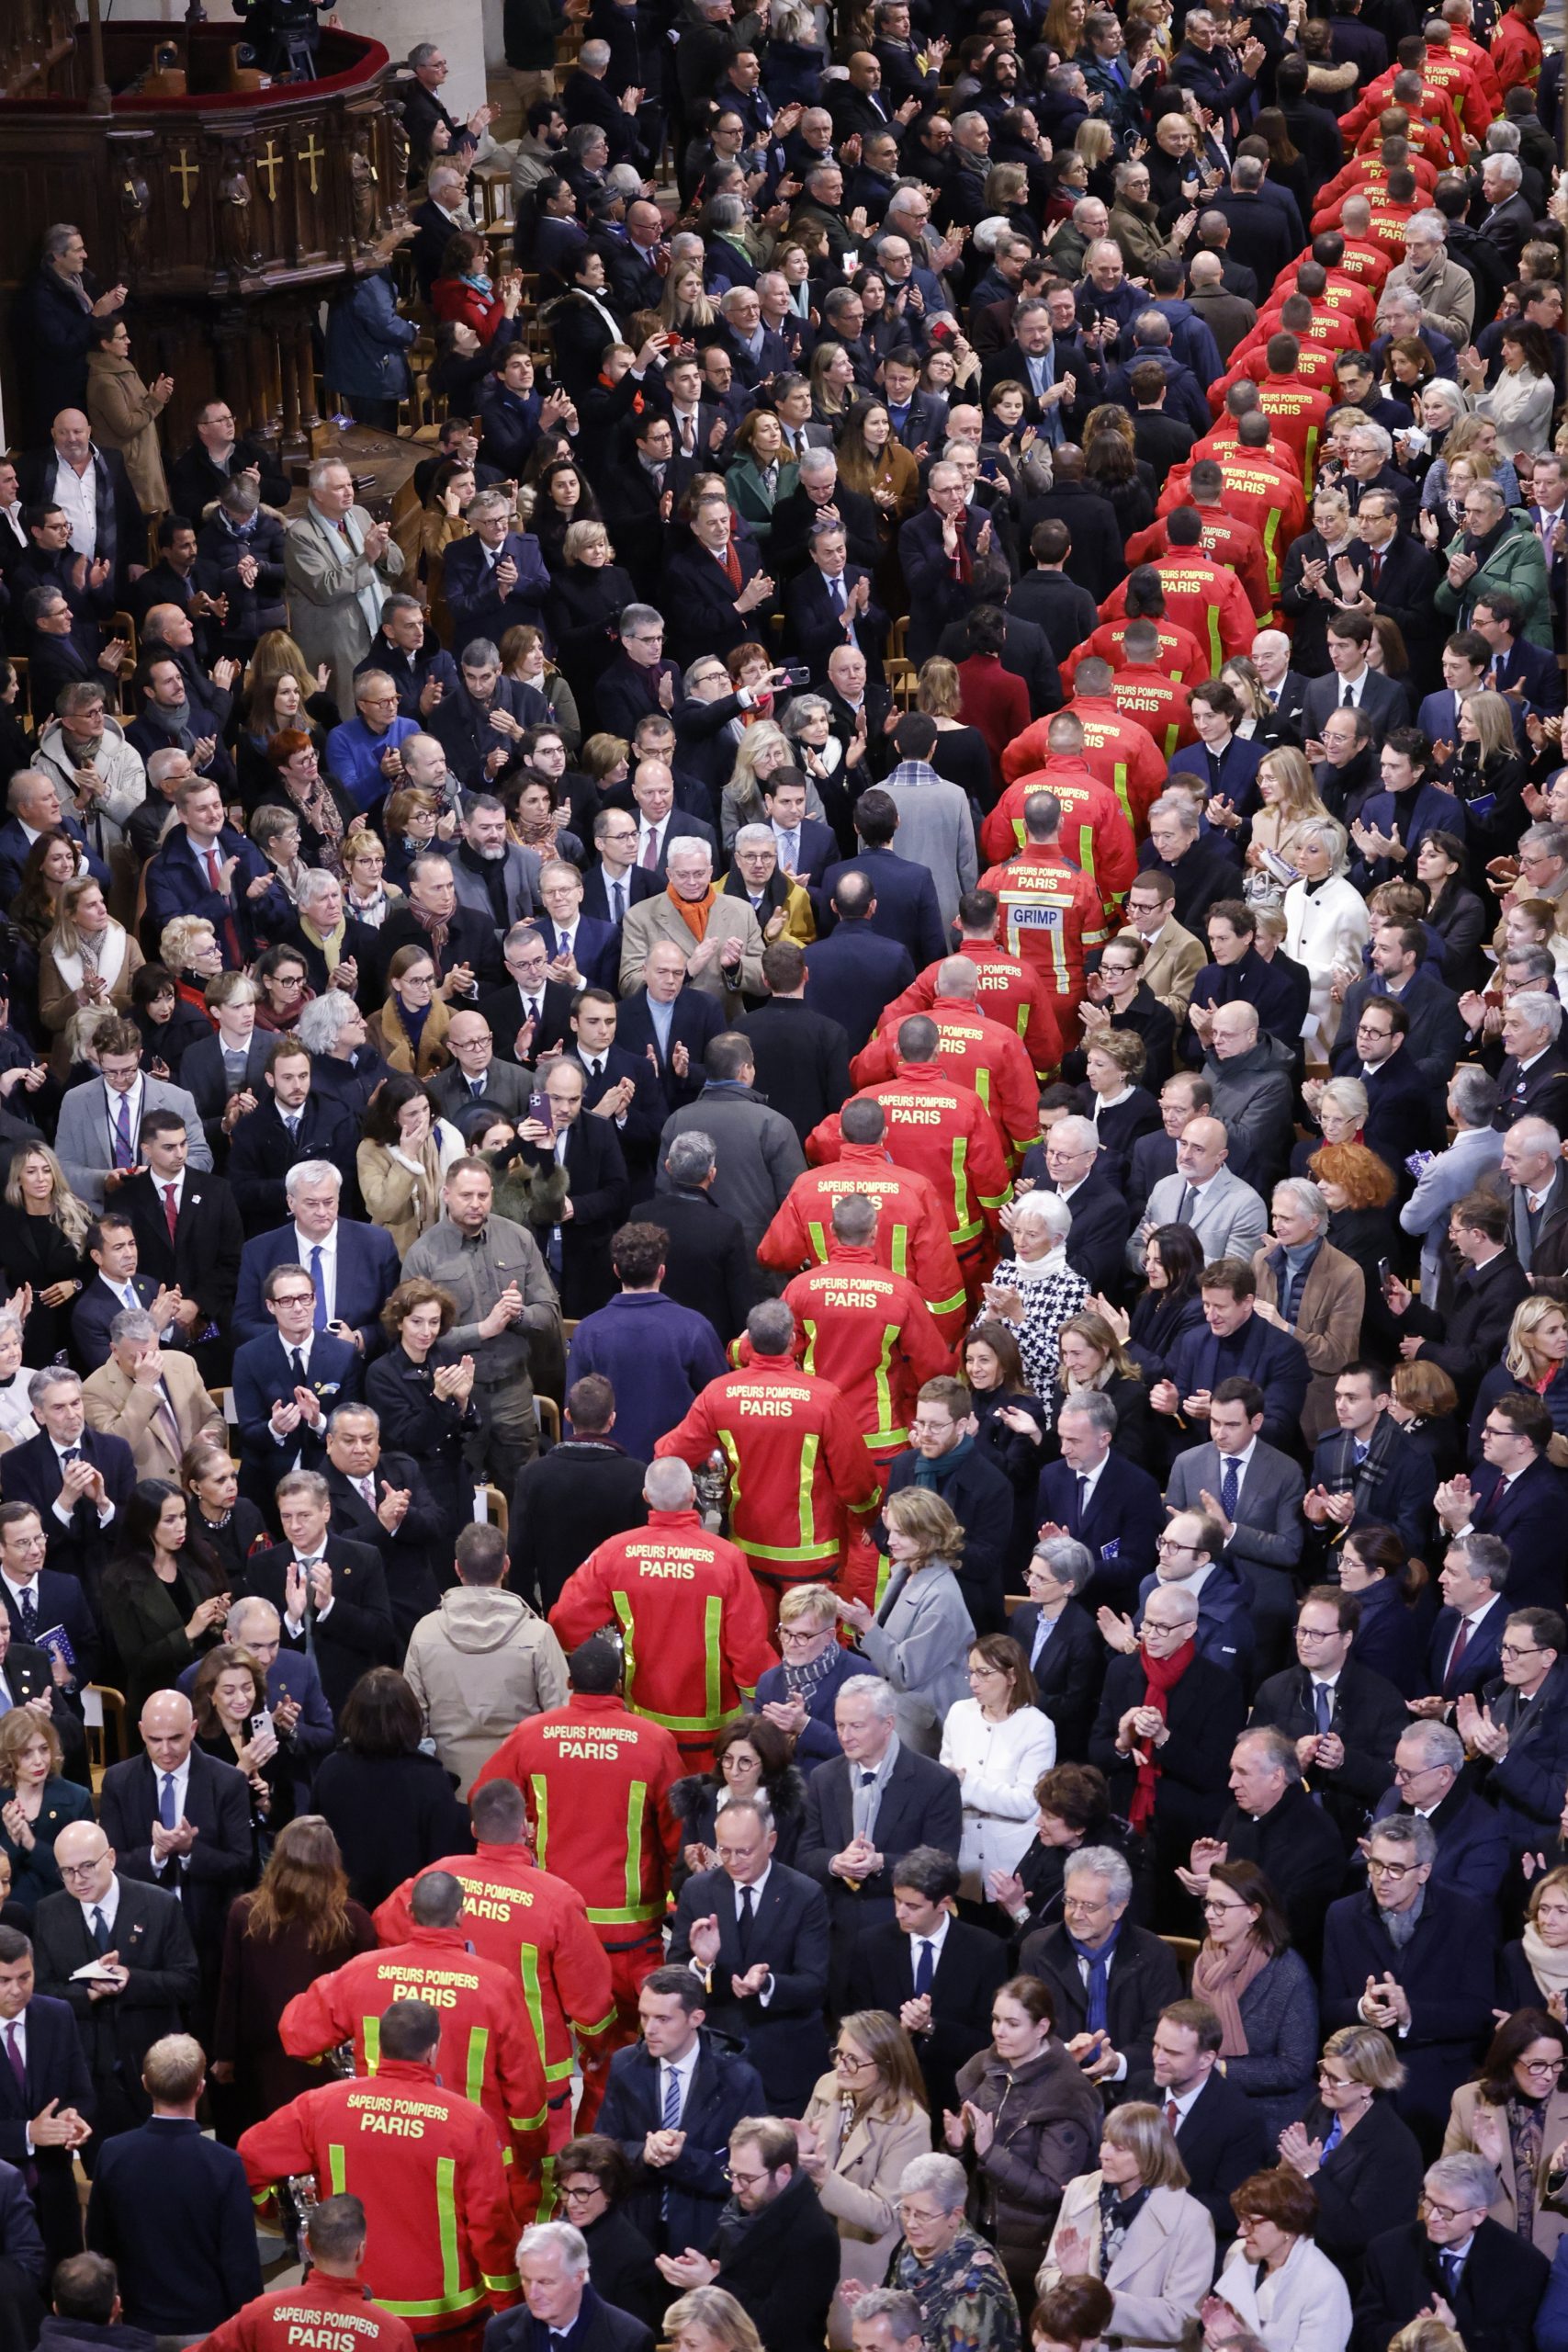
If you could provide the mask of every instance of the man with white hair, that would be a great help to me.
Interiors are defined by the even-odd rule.
[[[312,1328],[347,1341],[364,1353],[379,1342],[379,1314],[399,1278],[399,1256],[389,1234],[381,1227],[352,1221],[340,1216],[343,1180],[338,1167],[315,1158],[290,1166],[283,1183],[289,1221],[247,1240],[241,1262],[234,1325],[242,1340],[262,1335],[273,1328],[261,1301],[265,1275],[281,1263],[298,1263],[309,1272],[316,1295]]]
[[[516,2252],[524,2305],[492,2320],[485,2330],[491,2352],[531,2352],[531,2347],[544,2343],[558,2352],[570,2344],[573,2352],[652,2352],[654,2339],[649,2328],[631,2313],[605,2301],[591,2282],[588,2243],[575,2227],[562,2221],[531,2225],[524,2231]]]
[[[671,943],[682,953],[688,984],[720,1001],[729,1020],[740,1012],[742,992],[761,997],[765,991],[761,961],[765,942],[750,900],[713,891],[713,854],[709,844],[672,830],[666,854],[669,889],[629,909],[622,926],[619,984],[624,993],[637,987],[654,944]]]
[[[1405,260],[1394,267],[1384,283],[1378,321],[1379,332],[1386,329],[1384,311],[1390,292],[1407,289],[1420,300],[1423,323],[1433,325],[1455,346],[1462,348],[1471,342],[1475,321],[1476,285],[1469,272],[1449,259],[1446,248],[1448,222],[1435,208],[1415,213],[1405,224]]]
[[[1562,1137],[1546,1118],[1529,1114],[1515,1121],[1503,1136],[1501,1169],[1512,1190],[1512,1242],[1520,1265],[1532,1276],[1554,1274],[1561,1271],[1568,1245],[1568,1169],[1562,1161]]]
[[[1487,156],[1482,169],[1482,193],[1488,209],[1478,228],[1479,237],[1495,249],[1506,271],[1516,272],[1525,242],[1534,234],[1534,222],[1530,206],[1521,192],[1523,171],[1517,155],[1495,153]]]
[[[1450,374],[1457,372],[1457,355],[1451,340],[1427,318],[1423,296],[1416,286],[1408,283],[1385,287],[1381,300],[1376,335],[1368,354],[1374,367],[1382,367],[1390,343],[1395,338],[1413,337],[1421,339],[1432,353],[1435,363]]]
[[[1292,639],[1281,629],[1260,629],[1254,638],[1250,653],[1270,703],[1287,723],[1297,725],[1306,699],[1307,679],[1291,668]]]
[[[1100,1149],[1098,1131],[1090,1119],[1072,1114],[1053,1120],[1041,1139],[1025,1155],[1021,1172],[1023,1201],[1030,1197],[1028,1187],[1036,1186],[1070,1206],[1072,1223],[1067,1252],[1068,1264],[1087,1280],[1092,1292],[1114,1295],[1121,1282],[1121,1261],[1130,1226],[1130,1213],[1120,1188],[1097,1165]],[[1022,1203],[1017,1200],[1003,1217],[1010,1231]]]
[[[733,286],[724,294],[720,305],[723,323],[718,339],[720,347],[728,351],[737,380],[750,388],[787,371],[790,356],[783,338],[764,323],[758,289],[750,287]]]
[[[1463,1781],[1466,1757],[1463,1740],[1449,1722],[1420,1718],[1403,1730],[1394,1749],[1393,1781],[1373,1807],[1373,1824],[1393,1816],[1425,1818],[1432,1827],[1438,1840],[1433,1882],[1490,1906],[1496,1899],[1510,1864],[1508,1843],[1495,1811]]]
[[[1424,2173],[1418,2217],[1370,2239],[1357,2306],[1358,2324],[1366,2326],[1366,2343],[1384,2341],[1424,2313],[1441,2310],[1466,2345],[1483,2338],[1499,2352],[1525,2352],[1535,2340],[1535,2317],[1551,2272],[1547,2258],[1530,2241],[1492,2217],[1498,2177],[1489,2159],[1469,2149],[1441,2157]],[[1545,2064],[1530,2080],[1530,2093],[1547,2080]]]
[[[307,511],[284,527],[284,564],[291,632],[312,673],[323,662],[330,669],[328,690],[342,710],[352,703],[354,673],[378,630],[389,584],[400,576],[405,560],[387,524],[378,522],[355,500],[352,469],[339,458],[318,458],[310,470]]]
[[[1555,996],[1534,988],[1516,991],[1504,1004],[1502,1031],[1505,1057],[1497,1072],[1498,1104],[1492,1123],[1505,1132],[1524,1116],[1545,1118],[1559,1134],[1568,1134],[1568,1056],[1561,1037],[1564,1008]]]

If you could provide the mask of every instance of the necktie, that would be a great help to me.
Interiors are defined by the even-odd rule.
[[[1174,1221],[1179,1224],[1185,1223],[1188,1219],[1194,1195],[1192,1186],[1189,1183],[1184,1183],[1182,1194]]]
[[[291,1142],[297,1142],[299,1121],[298,1114],[286,1114],[284,1122]]]
[[[539,1017],[539,1002],[536,998],[530,996],[525,998],[525,1022],[532,1022],[536,1024]]]
[[[1358,1469],[1363,1465],[1370,1449],[1365,1442],[1356,1441],[1353,1444],[1353,1465]]]
[[[1223,1512],[1227,1520],[1234,1520],[1239,1491],[1240,1476],[1239,1463],[1235,1457],[1224,1457],[1221,1499]]]
[[[666,2068],[661,2113],[662,2129],[671,2130],[679,2129],[682,2104],[679,2075],[673,2068]]]
[[[469,1084],[471,1096],[477,1099],[483,1094],[486,1082],[485,1079],[481,1077],[469,1079]]]
[[[611,920],[618,925],[624,919],[626,909],[626,886],[623,881],[616,880],[610,885]]]
[[[1353,691],[1349,681],[1342,681],[1339,707],[1342,708],[1353,707],[1354,698]]]
[[[841,615],[845,608],[845,599],[841,577],[837,579],[828,579],[827,585],[829,601],[835,614]]]
[[[603,1058],[598,1057],[591,1057],[588,1067],[592,1076],[597,1078],[603,1074],[604,1069]]]
[[[374,1479],[368,1476],[352,1480],[362,1499],[373,1513],[377,1509]]]
[[[682,445],[682,454],[689,457],[694,454],[694,421],[692,413],[688,413],[681,416]]]
[[[1334,1694],[1326,1684],[1318,1681],[1314,1687],[1314,1713],[1316,1733],[1321,1738],[1329,1735]]]
[[[116,1168],[128,1168],[133,1163],[133,1156],[130,1128],[129,1097],[121,1093],[118,1099],[116,1120],[115,1162]]]
[[[1443,2272],[1448,2300],[1451,2307],[1456,2300],[1462,2274],[1462,2257],[1451,2249],[1440,2249],[1439,2260]]]
[[[1444,1684],[1445,1694],[1450,1690],[1464,1657],[1471,1636],[1471,1627],[1468,1620],[1461,1620],[1458,1634],[1450,1652]]]
[[[318,1330],[325,1329],[329,1322],[322,1261],[322,1251],[320,1245],[313,1245],[310,1253],[310,1273],[315,1295],[315,1306],[313,1316],[313,1328]]]
[[[171,1241],[175,1238],[178,1214],[175,1187],[171,1183],[163,1187],[166,1227]]]
[[[27,2087],[25,2061],[17,2040],[20,2021],[11,2020],[5,2025],[6,2053],[13,2075],[25,2099]]]
[[[931,1993],[934,1976],[933,1946],[929,1939],[918,1939],[917,1943],[917,1960],[913,1982],[914,1996],[918,1997]]]
[[[1371,585],[1374,597],[1380,582],[1383,557],[1381,551],[1374,551],[1371,557]]]
[[[298,1349],[289,1351],[289,1361],[294,1380],[297,1385],[304,1385],[306,1377],[304,1362],[302,1352]]]
[[[162,1775],[159,1800],[159,1818],[161,1826],[167,1830],[175,1829],[179,1819],[175,1802],[174,1775],[165,1772]]]
[[[754,1890],[750,1884],[739,1889],[739,1906],[738,1917],[738,1936],[739,1951],[743,1963],[749,1964],[751,1936],[755,1922],[754,1903]]]
[[[1077,1527],[1080,1531],[1087,1514],[1089,1482],[1088,1475],[1078,1475],[1077,1478]]]
[[[155,1410],[175,1462],[177,1466],[184,1450],[177,1417],[164,1384],[159,1380]]]
[[[18,1596],[17,1605],[24,1642],[31,1644],[35,1638],[38,1614],[36,1599],[30,1587],[22,1589]]]
[[[141,1303],[137,1296],[132,1283],[128,1283],[122,1286],[121,1295],[125,1306],[130,1310],[138,1310]]]
[[[92,1931],[96,1949],[100,1954],[107,1951],[109,1948],[109,1933],[101,1907],[95,1906],[92,1912]]]
[[[1168,2096],[1165,2105],[1164,2113],[1166,2123],[1173,2134],[1178,2129],[1179,2119],[1177,2104],[1173,2098]]]
[[[659,860],[659,849],[657,829],[650,826],[646,835],[640,860],[641,866],[651,873],[657,871]]]

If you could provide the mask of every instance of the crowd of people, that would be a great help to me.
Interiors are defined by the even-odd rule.
[[[1565,370],[1562,69],[1526,0],[976,6],[517,1],[505,30],[527,116],[511,145],[446,110],[438,43],[411,52],[412,255],[333,297],[324,377],[362,424],[397,429],[415,361],[436,413],[393,527],[330,450],[298,485],[219,398],[167,438],[176,384],[138,372],[138,308],[62,223],[25,294],[35,436],[0,467],[0,2352],[401,2351],[1014,2352],[1568,2352],[1568,1170]],[[508,163],[514,242],[475,225],[474,169]],[[258,2202],[306,2274],[263,2290]],[[283,62],[310,71],[310,8],[293,10]]]

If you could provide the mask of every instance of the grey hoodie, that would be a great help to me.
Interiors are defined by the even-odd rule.
[[[564,1655],[553,1632],[519,1597],[501,1588],[459,1587],[444,1593],[439,1608],[414,1626],[404,1668],[443,1766],[457,1777],[462,1798],[490,1756],[522,1718],[563,1705],[569,1693]]]

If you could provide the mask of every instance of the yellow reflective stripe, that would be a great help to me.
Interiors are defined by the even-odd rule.
[[[874,1434],[864,1439],[868,1445],[879,1445],[897,1442],[904,1433],[892,1430],[893,1406],[889,1371],[891,1357],[900,1327],[897,1325],[885,1326],[879,1361],[874,1374],[877,1427]]]
[[[733,1523],[738,1512],[741,1493],[739,1453],[732,1433],[721,1429],[717,1433],[718,1442],[728,1460],[729,1468],[729,1500],[733,1539]]]
[[[705,1601],[704,1610],[705,1676],[705,1700],[709,1721],[716,1723],[722,1707],[722,1668],[720,1643],[723,1604],[719,1595],[710,1595]]]
[[[820,1442],[817,1433],[809,1433],[803,1439],[800,1460],[799,1488],[799,1531],[804,1545],[811,1545],[816,1540],[815,1514],[813,1495],[815,1472]]]
[[[371,2016],[362,2019],[362,2028],[367,2075],[373,2075],[378,2072],[379,2060],[379,2030],[380,2019],[378,2016]]]
[[[492,2275],[480,2273],[485,2289],[499,2292],[514,2292],[520,2288],[520,2276],[516,2273]]]
[[[904,1275],[908,1271],[908,1227],[903,1222],[894,1226],[890,1255],[891,1270]]]
[[[1213,673],[1217,676],[1223,665],[1223,651],[1221,640],[1218,606],[1212,605],[1208,608],[1207,620]]]
[[[657,1904],[621,1908],[588,1908],[587,1917],[592,1926],[625,1925],[645,1925],[657,1917],[662,1918],[666,1905],[661,1898]],[[592,2030],[599,2031],[604,2029],[601,2027]]]
[[[464,2094],[476,2104],[481,2103],[490,2033],[488,2027],[478,2026],[470,2028]]]
[[[1083,871],[1092,878],[1095,871],[1092,825],[1086,820],[1079,826],[1079,864]]]
[[[1263,542],[1266,558],[1268,582],[1271,596],[1278,594],[1280,577],[1280,567],[1276,551],[1276,537],[1281,516],[1279,508],[1270,511],[1263,535]]]
[[[570,2073],[570,2060],[551,2064],[547,2061],[545,2021],[539,1977],[537,1947],[524,1944],[520,1952],[520,1972],[524,1997],[531,2029],[547,2079]]]
[[[529,1777],[535,1800],[536,1818],[536,1853],[537,1868],[543,1870],[547,1867],[545,1860],[548,1835],[548,1804],[547,1784],[543,1775],[536,1773]]]
[[[961,1286],[959,1291],[943,1299],[927,1299],[926,1304],[933,1318],[940,1318],[946,1315],[958,1311],[964,1307],[966,1301],[966,1294]]]
[[[345,2193],[346,2171],[346,2152],[344,2143],[330,2143],[327,2151],[330,2193],[335,2196]]]
[[[813,1251],[818,1261],[826,1261],[828,1249],[826,1229],[821,1223],[812,1220],[807,1222],[807,1233]]]
[[[507,2119],[513,2132],[524,2132],[543,2129],[547,2120],[548,2106],[547,2099],[538,2111],[531,2117],[513,2117]],[[508,2151],[508,2161],[512,2154]]]
[[[815,1355],[818,1333],[817,1323],[813,1319],[802,1317],[802,1326],[805,1342],[802,1359],[802,1369],[810,1374],[816,1372]]]
[[[641,1719],[660,1725],[675,1733],[697,1733],[717,1728],[722,1724],[737,1719],[746,1711],[740,1706],[727,1710],[719,1710],[715,1715],[694,1718],[663,1714],[644,1705],[634,1710]],[[616,1917],[624,1915],[590,1911],[591,1919]],[[661,1902],[656,1908],[661,1913],[664,1907]]]
[[[448,2312],[469,2310],[483,2301],[487,2287],[482,2283],[453,2295],[428,2300],[395,2301],[383,2295],[377,2298],[378,2306],[404,2320],[439,2316]],[[518,2282],[514,2278],[511,2283],[514,2288]]]
[[[640,1780],[632,1781],[628,1794],[626,1826],[626,1860],[625,1899],[627,1906],[637,1906],[644,1901],[642,1883],[642,1840],[648,1801],[648,1783]]]
[[[1113,787],[1120,806],[1130,825],[1134,820],[1129,796],[1127,763],[1117,760],[1113,769]]]
[[[983,1105],[988,1110],[990,1106],[991,1072],[988,1067],[982,1064],[974,1073],[975,1089]]]
[[[435,2195],[444,2296],[448,2304],[460,2290],[461,2268],[455,2193],[456,2178],[456,2159],[449,2157],[438,2157],[435,2167]]]
[[[749,1559],[791,1562],[816,1561],[838,1556],[839,1546],[836,1542],[815,1543],[796,1547],[767,1546],[732,1534],[731,1539]]]
[[[612,1593],[612,1602],[622,1630],[624,1668],[623,1672],[624,1690],[627,1704],[636,1705],[632,1694],[635,1689],[637,1670],[633,1621],[628,1594],[618,1590]]]
[[[979,1229],[978,1222],[971,1218],[968,1183],[966,1173],[967,1138],[960,1135],[953,1141],[951,1159],[954,1211],[954,1241],[971,1238]]]

